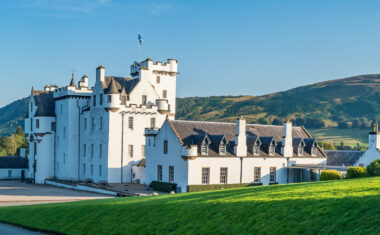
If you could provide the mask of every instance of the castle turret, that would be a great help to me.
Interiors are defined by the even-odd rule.
[[[110,84],[109,82],[109,86],[104,90],[104,93],[107,97],[107,102],[105,106],[108,110],[115,111],[117,111],[120,107],[120,94],[115,81],[112,77]]]

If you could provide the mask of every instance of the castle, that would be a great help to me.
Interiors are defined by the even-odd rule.
[[[177,60],[171,58],[164,63],[154,62],[147,58],[144,62],[131,64],[131,78],[123,77],[106,76],[105,67],[99,66],[96,70],[96,78],[95,85],[91,87],[87,76],[83,76],[77,84],[73,76],[69,85],[59,88],[55,85],[45,86],[44,90],[36,90],[32,88],[27,117],[25,121],[25,130],[29,144],[29,166],[26,177],[33,179],[35,183],[44,183],[45,179],[52,178],[77,181],[88,180],[96,182],[121,183],[130,182],[145,183],[145,128],[159,128],[166,119],[175,119]]]

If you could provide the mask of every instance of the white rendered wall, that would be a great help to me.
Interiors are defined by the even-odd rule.
[[[189,161],[185,161],[181,156],[186,154],[182,152],[182,147],[177,137],[172,130],[168,122],[165,122],[157,136],[155,138],[151,138],[150,145],[149,144],[149,139],[147,136],[148,142],[147,148],[146,171],[146,184],[149,184],[153,181],[157,181],[157,166],[160,165],[162,166],[162,182],[169,182],[169,166],[174,166],[174,181],[177,185],[177,187],[181,187],[181,192],[186,192],[188,183],[188,167]],[[168,140],[168,154],[164,154],[163,144],[164,140]],[[189,179],[193,177],[192,175],[189,175]]]
[[[360,166],[361,164],[365,167],[366,167],[375,160],[378,159],[380,159],[380,153],[378,149],[372,148],[370,148],[365,151],[365,153],[352,165],[355,166]]]

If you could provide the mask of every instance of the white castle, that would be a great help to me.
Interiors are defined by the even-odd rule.
[[[29,143],[29,166],[26,177],[33,179],[35,183],[44,183],[45,179],[53,178],[78,181],[90,179],[95,182],[121,183],[128,182],[134,182],[145,183],[145,143],[146,139],[144,135],[145,128],[159,128],[167,118],[173,120],[175,116],[176,94],[177,59],[170,59],[166,63],[159,62],[154,63],[150,58],[140,63],[135,62],[131,67],[131,78],[122,77],[106,76],[104,66],[99,66],[96,70],[96,81],[93,87],[89,86],[88,76],[83,76],[76,85],[73,75],[70,85],[59,88],[55,85],[47,86],[41,92],[32,88],[28,114],[25,123],[25,130]]]

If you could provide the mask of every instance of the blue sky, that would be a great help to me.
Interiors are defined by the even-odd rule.
[[[100,64],[105,66],[107,75],[129,76],[129,67],[137,58],[137,33],[141,33],[145,42],[142,49],[142,57],[149,57],[155,60],[178,59],[180,74],[177,81],[177,95],[181,97],[190,96],[231,95],[260,95],[327,80],[361,74],[380,73],[380,1],[353,0],[307,0],[195,1],[163,1],[71,0],[0,0],[0,107],[14,100],[28,95],[32,85],[39,90],[46,84],[68,85],[74,68],[77,79],[85,73],[89,76],[90,82],[94,83],[95,69]]]

